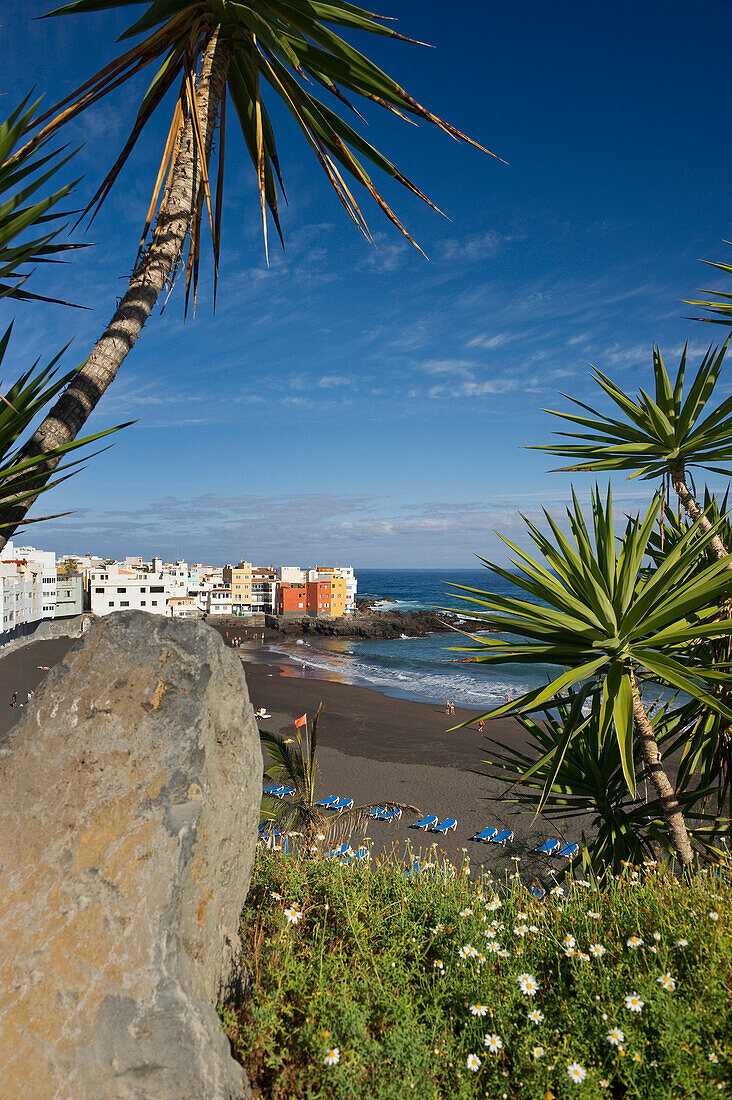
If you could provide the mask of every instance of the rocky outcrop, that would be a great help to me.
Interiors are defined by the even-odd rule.
[[[467,619],[459,619],[455,616],[426,609],[417,611],[375,610],[365,608],[355,613],[337,618],[268,616],[268,626],[284,635],[294,636],[311,635],[393,639],[404,637],[420,637],[437,632],[447,632],[454,626],[462,630],[484,630],[486,625]]]
[[[206,624],[122,611],[97,622],[44,681],[31,705],[0,750],[0,875],[0,1095],[45,1100],[229,1100],[250,1095],[242,1069],[233,1061],[214,1006],[240,983],[238,919],[249,884],[261,791],[261,752],[241,662]]]

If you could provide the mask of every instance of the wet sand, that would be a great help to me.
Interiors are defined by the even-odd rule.
[[[393,698],[366,688],[303,676],[298,668],[279,661],[266,665],[267,651],[258,647],[254,664],[243,647],[240,652],[254,709],[264,706],[273,717],[260,723],[263,728],[294,733],[294,719],[306,712],[310,721],[321,701],[324,705],[320,726],[319,759],[322,793],[353,797],[356,806],[388,799],[412,804],[423,814],[457,818],[457,828],[442,836],[408,828],[415,815],[405,814],[397,823],[370,822],[368,834],[375,850],[409,842],[413,848],[429,849],[434,842],[454,860],[462,860],[467,849],[474,869],[481,863],[498,873],[513,869],[512,856],[520,857],[522,871],[545,876],[550,869],[559,870],[563,864],[537,856],[532,850],[550,835],[561,840],[579,840],[580,824],[575,821],[567,828],[520,812],[502,797],[505,789],[481,774],[490,749],[475,726],[448,732],[449,726],[475,717],[476,712],[458,709],[454,717],[447,717],[444,706]],[[0,742],[23,711],[9,706],[14,689],[24,703],[27,690],[35,690],[45,675],[44,666],[53,667],[75,642],[70,638],[30,644],[0,659]],[[510,718],[486,724],[486,732],[502,742],[520,745],[524,740],[522,728]],[[470,842],[470,836],[488,826],[512,828],[516,838],[505,847]]]

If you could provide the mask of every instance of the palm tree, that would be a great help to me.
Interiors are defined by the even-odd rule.
[[[485,736],[491,756],[484,774],[494,780],[510,784],[505,799],[530,808],[525,811],[551,819],[586,821],[590,816],[591,836],[582,835],[582,848],[576,859],[598,879],[617,871],[623,861],[638,864],[663,852],[674,854],[664,819],[662,800],[629,794],[616,739],[602,737],[601,699],[598,693],[587,700],[586,693],[571,688],[554,709],[548,706],[539,710],[540,720],[528,714],[516,715],[526,734],[526,743],[519,747]],[[729,824],[723,826],[715,815],[699,810],[699,805],[711,792],[702,785],[688,788],[677,780],[677,796],[686,821],[695,822],[689,832],[697,847],[714,856],[719,856],[718,836],[729,834]],[[669,706],[657,707],[649,716],[660,751],[670,757],[686,742],[688,710],[671,710]],[[554,768],[554,756],[568,729],[573,730],[558,768]],[[635,777],[638,787],[643,781],[643,768]]]
[[[323,834],[328,842],[367,827],[369,813],[377,808],[402,810],[418,814],[420,810],[410,805],[390,800],[349,809],[329,817],[317,804],[323,793],[318,791],[319,771],[316,754],[319,722],[323,707],[321,702],[310,727],[296,728],[296,738],[292,739],[270,731],[260,730],[260,739],[270,761],[263,773],[270,778],[295,789],[290,802],[267,795],[262,798],[261,819],[284,832],[297,832],[303,834],[302,853],[308,857],[319,833]]]
[[[165,286],[172,285],[179,267],[185,267],[186,306],[192,289],[195,307],[202,223],[207,220],[213,239],[215,294],[220,244],[227,92],[233,105],[256,174],[266,246],[268,209],[279,233],[278,189],[283,186],[274,133],[262,92],[267,88],[285,104],[350,218],[369,240],[370,231],[352,190],[354,181],[372,197],[385,215],[411,241],[408,233],[371,178],[367,163],[433,206],[419,188],[311,89],[323,90],[361,119],[349,96],[372,102],[405,120],[420,119],[432,123],[454,138],[484,148],[424,107],[337,32],[341,28],[408,41],[381,18],[342,0],[325,4],[311,0],[265,0],[253,6],[225,0],[155,0],[121,37],[143,39],[93,76],[43,116],[25,152],[146,67],[157,67],[126,143],[87,209],[98,210],[155,110],[171,91],[175,96],[170,126],[131,278],[115,313],[82,369],[36,431],[26,451],[37,457],[74,439],[134,345]],[[75,14],[136,5],[140,0],[76,0],[50,14]],[[216,184],[212,185],[211,157],[217,128],[219,133]],[[20,522],[25,501],[16,510]],[[191,243],[184,261],[185,239]]]
[[[77,181],[73,181],[48,194],[47,185],[67,163],[71,155],[62,158],[59,151],[45,152],[37,145],[20,156],[16,150],[37,109],[38,102],[28,106],[28,95],[0,125],[0,299],[27,302],[38,300],[59,302],[33,293],[27,287],[29,263],[57,262],[59,254],[81,246],[58,242],[56,238],[65,226],[57,223],[67,215],[57,205],[71,193]],[[39,495],[73,474],[67,472],[79,466],[79,461],[59,465],[68,453],[83,447],[117,430],[124,425],[59,445],[46,456],[54,465],[27,453],[25,435],[30,426],[64,388],[74,381],[79,367],[59,375],[57,367],[65,348],[42,367],[37,362],[0,393],[0,532],[15,527],[14,516],[19,508],[25,512]],[[13,326],[11,322],[0,337],[0,369],[8,350]],[[41,522],[52,517],[46,516],[25,522]],[[51,480],[53,469],[64,476]]]
[[[687,304],[700,307],[712,315],[696,319],[709,323],[732,326],[732,296],[729,292],[701,290],[698,292],[711,295],[711,299],[701,300],[685,300]],[[707,265],[728,275],[732,274],[732,264],[720,262],[702,261]],[[724,241],[729,246],[732,242]]]
[[[685,348],[672,386],[659,347],[653,348],[653,366],[655,382],[655,399],[642,389],[635,401],[595,367],[594,379],[622,412],[623,418],[614,419],[573,398],[567,399],[591,416],[545,409],[562,420],[581,427],[580,431],[554,433],[562,437],[584,442],[546,445],[532,448],[574,460],[572,465],[560,468],[564,471],[635,471],[630,476],[646,479],[665,478],[669,480],[688,516],[706,532],[711,531],[711,524],[695,497],[695,491],[687,476],[688,467],[693,466],[728,475],[732,461],[732,396],[710,411],[708,406],[719,378],[729,340],[721,348],[709,347],[684,399],[683,395],[687,353]],[[710,546],[720,559],[727,556],[728,550],[718,533],[710,537]]]
[[[716,559],[699,571],[699,552],[716,536],[720,523],[703,532],[699,521],[687,530],[653,573],[642,566],[662,501],[656,495],[644,519],[630,518],[617,548],[610,486],[604,506],[597,488],[592,494],[592,538],[574,492],[573,508],[566,510],[572,535],[569,539],[545,510],[553,541],[526,520],[528,533],[544,559],[539,562],[500,535],[514,556],[510,560],[516,573],[484,560],[491,572],[530,595],[531,599],[520,599],[455,585],[459,598],[471,604],[470,617],[484,621],[486,629],[508,637],[472,636],[476,647],[462,647],[476,662],[560,665],[566,670],[548,684],[481,716],[484,720],[508,713],[531,713],[554,705],[570,687],[584,683],[586,694],[601,693],[601,741],[614,732],[627,788],[635,794],[634,743],[638,745],[645,771],[656,791],[673,847],[682,863],[689,864],[693,857],[680,802],[663,764],[654,730],[643,703],[639,683],[649,681],[685,692],[693,699],[730,720],[732,713],[723,700],[707,691],[707,683],[732,682],[732,676],[698,659],[689,643],[732,635],[730,619],[718,620],[717,598],[728,589],[727,558]],[[535,770],[552,759],[544,782],[553,784],[571,739],[577,735],[577,723],[569,725],[548,758],[537,762]]]

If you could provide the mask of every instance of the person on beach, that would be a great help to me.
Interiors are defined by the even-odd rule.
[[[449,699],[447,699],[445,705],[445,712],[448,716],[451,712],[451,704]]]
[[[453,717],[455,714],[455,704],[451,700],[450,705],[450,713]]]
[[[482,719],[478,721],[478,729],[481,733],[482,732],[484,727],[484,723],[483,719]]]
[[[18,694],[15,690],[12,695],[11,702],[11,706],[14,708],[18,707],[17,706],[17,698]]]

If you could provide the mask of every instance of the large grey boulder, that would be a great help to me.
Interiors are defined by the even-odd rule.
[[[48,676],[0,752],[0,1097],[70,1100],[227,1100],[251,1095],[242,1069],[233,1060],[214,1007],[240,981],[238,923],[252,868],[261,792],[262,761],[257,730],[240,660],[206,624],[122,611],[97,622]]]

